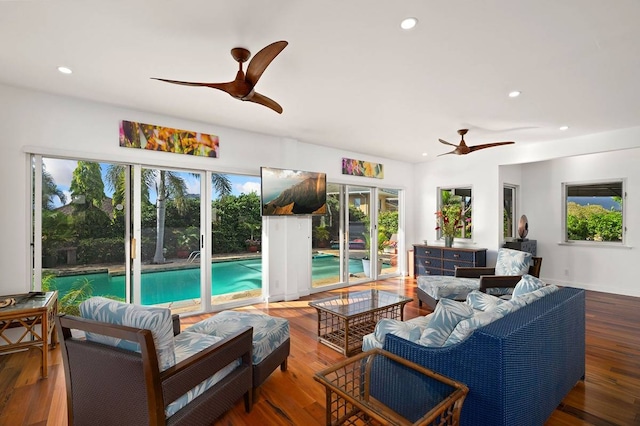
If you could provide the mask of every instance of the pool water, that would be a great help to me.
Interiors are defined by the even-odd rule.
[[[151,305],[200,298],[200,268],[195,268],[143,272],[141,276],[142,288],[142,305]],[[262,288],[262,258],[255,258],[212,263],[212,295],[214,296]],[[59,298],[63,297],[76,283],[87,281],[91,283],[94,296],[113,296],[125,299],[125,275],[111,275],[105,272],[82,275],[60,276],[55,278],[55,287],[60,293]],[[318,254],[312,258],[312,281],[335,276],[337,281],[339,274],[339,260],[338,256]],[[363,273],[362,263],[360,259],[350,259],[349,266],[349,274]]]

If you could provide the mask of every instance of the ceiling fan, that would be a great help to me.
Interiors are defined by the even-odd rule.
[[[457,134],[461,135],[461,140],[458,146],[442,139],[438,139],[441,143],[456,147],[453,151],[438,155],[439,156],[450,154],[463,155],[482,149],[504,145],[512,144],[516,143],[512,141],[498,142],[491,143],[472,146],[467,146],[464,140],[464,136],[468,131],[468,129],[460,129]]]
[[[283,109],[277,102],[255,91],[255,86],[263,73],[267,67],[278,54],[288,45],[288,41],[277,41],[265,47],[255,55],[248,65],[246,74],[244,73],[242,64],[250,58],[251,54],[247,49],[238,47],[231,49],[231,55],[239,64],[239,69],[234,80],[230,82],[220,83],[188,82],[157,78],[151,78],[165,82],[189,86],[208,87],[221,90],[227,93],[233,97],[240,100],[254,102],[265,106],[281,114]]]

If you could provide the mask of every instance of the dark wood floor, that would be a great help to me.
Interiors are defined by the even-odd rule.
[[[587,291],[587,331],[586,379],[572,390],[548,421],[546,425],[640,425],[640,299]],[[242,310],[257,310],[291,320],[291,353],[288,372],[275,371],[262,387],[260,396],[251,413],[246,414],[241,401],[215,424],[223,425],[300,425],[311,426],[324,424],[324,388],[313,380],[314,373],[344,358],[340,354],[316,341],[316,312],[307,305],[309,300],[328,295],[322,292],[296,301],[254,305]],[[51,365],[48,379],[39,379],[39,350],[34,350],[8,355],[0,356],[0,425],[66,425],[66,396],[59,347],[51,352]],[[428,310],[418,307],[414,279],[391,279],[376,283],[379,289],[399,290],[414,298],[405,308],[405,319],[427,314]],[[197,316],[182,319],[183,327],[198,321],[206,316]]]

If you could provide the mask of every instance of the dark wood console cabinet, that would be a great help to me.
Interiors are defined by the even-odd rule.
[[[508,241],[504,243],[503,247],[521,251],[532,253],[532,257],[537,255],[537,240],[531,240],[527,239],[522,241],[516,240],[512,241]]]
[[[483,248],[478,249],[437,246],[432,246],[417,244],[414,247],[414,273],[416,277],[420,275],[454,275],[456,266],[463,267],[486,267],[486,253],[487,249]]]

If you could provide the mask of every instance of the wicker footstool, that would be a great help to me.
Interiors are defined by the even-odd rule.
[[[287,370],[287,360],[290,350],[289,321],[282,318],[274,317],[259,313],[249,313],[229,310],[221,312],[207,319],[188,327],[185,331],[189,331],[223,337],[232,334],[243,327],[248,326],[253,327],[253,382],[254,396],[257,397],[257,389],[279,365],[282,372]]]

